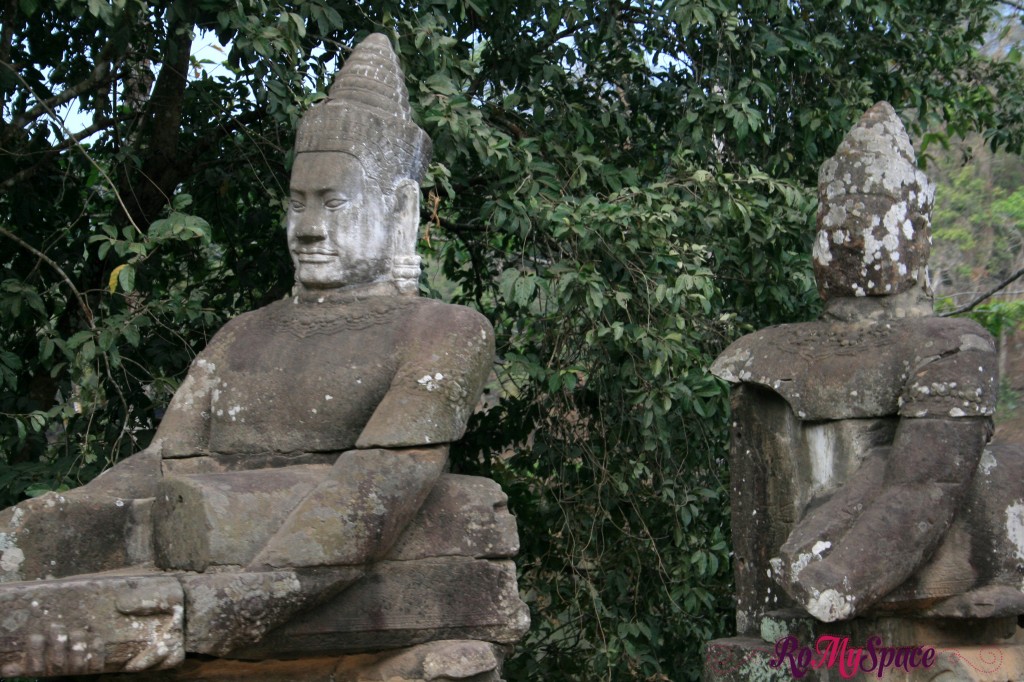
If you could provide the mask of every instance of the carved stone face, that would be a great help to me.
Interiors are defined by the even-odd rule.
[[[325,289],[383,280],[391,275],[391,242],[384,218],[384,200],[373,183],[367,179],[364,168],[357,158],[342,152],[303,152],[296,156],[290,183],[290,202],[287,221],[287,239],[298,282],[307,289]]]

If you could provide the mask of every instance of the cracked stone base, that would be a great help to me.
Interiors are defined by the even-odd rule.
[[[255,662],[189,659],[176,670],[149,674],[146,679],[155,682],[435,682],[454,680],[461,682],[501,682],[500,671],[505,651],[493,643],[471,640],[444,640],[406,648],[375,653],[332,657],[316,657],[291,660],[270,660]],[[96,678],[96,682],[125,682],[139,678],[125,675],[106,675]]]

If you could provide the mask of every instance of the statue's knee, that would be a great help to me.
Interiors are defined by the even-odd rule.
[[[51,492],[0,512],[0,582],[54,578],[113,569],[149,561],[151,552],[149,512],[152,500],[135,500],[89,494],[79,490],[66,493]]]

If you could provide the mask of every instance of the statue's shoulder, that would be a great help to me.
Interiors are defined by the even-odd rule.
[[[996,353],[995,340],[989,332],[976,321],[966,318],[940,317],[936,316],[909,320],[906,323],[918,337],[929,340],[944,354],[956,353],[969,350],[990,353]]]
[[[240,314],[227,320],[211,338],[193,362],[193,366],[220,356],[230,348],[238,338],[252,334],[254,330],[265,329],[274,313],[290,303],[286,300],[275,302],[257,309]]]
[[[264,324],[270,319],[279,315],[290,307],[294,305],[291,299],[283,299],[249,311],[241,313],[227,320],[214,336],[211,343],[219,336],[233,333],[241,329]]]
[[[483,315],[469,308],[428,299],[411,299],[400,327],[402,342],[396,344],[397,366],[387,393],[357,441],[357,447],[406,447],[417,444],[448,443],[460,439],[494,364],[494,340],[491,325]]]
[[[477,342],[493,349],[493,327],[487,318],[479,312],[466,306],[447,303],[435,299],[414,298],[409,312],[410,333],[426,334],[435,339],[443,337],[454,340],[460,339]]]
[[[994,338],[986,330],[973,320],[961,318],[926,318],[916,322],[916,353],[906,386],[900,398],[900,415],[912,417],[991,417],[995,411],[998,395],[998,355]]]
[[[885,340],[829,322],[815,322],[787,324],[766,328],[737,339],[712,364],[711,373],[734,385],[752,385],[770,390],[787,403],[798,418],[811,420],[882,416],[896,411],[900,389],[893,377],[896,368],[885,360],[893,357],[891,350],[883,347]],[[874,386],[868,392],[865,385],[872,382]]]
[[[466,387],[463,391],[475,401],[493,365],[495,350],[494,333],[490,322],[480,313],[470,308],[429,299],[416,299],[409,312],[403,332],[410,342],[404,345],[401,352],[402,362],[392,386],[404,386],[419,390],[426,377],[451,377]]]
[[[828,342],[830,329],[827,324],[815,322],[783,324],[765,328],[745,335],[731,343],[716,359],[710,369],[712,374],[730,383],[741,383],[749,381],[756,375],[767,377],[781,377],[792,373],[792,357],[802,355],[810,348],[819,347]]]
[[[798,359],[829,363],[833,358],[838,362],[848,363],[852,361],[867,364],[891,357],[914,366],[932,356],[947,356],[970,350],[986,353],[995,353],[995,345],[991,335],[977,323],[968,319],[930,316],[926,317],[885,320],[869,323],[854,324],[826,320],[773,326],[746,335],[733,342],[718,357],[710,368],[713,374],[731,383],[749,382],[756,375],[771,378],[789,377],[796,371],[794,361]]]
[[[926,409],[920,401],[940,375],[943,383],[957,382],[983,397],[975,408],[960,407],[966,412],[986,412],[995,355],[994,341],[986,331],[971,320],[931,317],[882,320],[868,323],[849,323],[829,320],[773,326],[747,335],[732,343],[713,363],[711,373],[733,384],[753,384],[773,391],[785,400],[799,417],[807,419],[831,419],[872,417],[907,413],[913,401],[912,415],[918,416]],[[919,396],[913,388],[924,381],[928,384]],[[965,369],[970,364],[973,374]],[[959,397],[965,390],[956,390]]]
[[[417,314],[437,319],[449,320],[465,324],[484,326],[490,329],[491,325],[485,316],[478,311],[470,307],[458,304],[447,303],[441,300],[417,297],[412,299],[413,307]]]

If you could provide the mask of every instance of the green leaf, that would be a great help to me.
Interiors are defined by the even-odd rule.
[[[301,16],[295,13],[288,13],[288,15],[291,20],[295,25],[300,38],[304,38],[306,35],[306,27],[304,22]]]
[[[0,351],[0,364],[1,364],[12,370],[18,370],[22,368],[22,363],[19,357],[15,354],[8,351]]]
[[[191,195],[186,193],[179,193],[174,196],[171,205],[172,209],[177,212],[181,211],[193,204],[193,199]]]
[[[140,334],[138,328],[132,325],[128,325],[123,328],[122,332],[125,338],[131,346],[138,347],[141,340]]]
[[[44,429],[47,423],[46,414],[39,412],[34,412],[30,414],[30,424],[33,431],[38,433]]]
[[[130,264],[119,266],[119,270],[117,273],[117,281],[120,285],[123,291],[130,293],[134,291],[135,287],[135,268]]]
[[[71,336],[67,341],[66,345],[69,350],[77,349],[87,341],[93,338],[93,332],[89,331],[80,331]]]
[[[43,483],[35,483],[25,489],[25,495],[32,498],[40,496],[53,491],[53,489],[50,485]]]
[[[96,346],[94,341],[90,339],[81,346],[80,354],[83,361],[88,362],[92,361],[95,357],[96,353]]]

